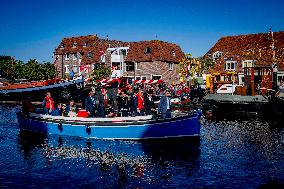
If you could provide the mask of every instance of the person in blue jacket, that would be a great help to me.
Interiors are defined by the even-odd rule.
[[[56,106],[56,107],[51,113],[52,116],[62,116],[62,109],[61,111],[62,107],[62,104],[60,103],[59,102]]]
[[[165,95],[161,97],[158,108],[158,113],[160,113],[164,119],[167,118],[171,118],[171,104],[170,99],[171,101],[170,94],[170,93],[167,89],[165,92]]]

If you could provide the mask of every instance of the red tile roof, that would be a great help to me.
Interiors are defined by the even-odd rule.
[[[256,66],[272,66],[272,56],[273,52],[271,47],[272,43],[272,39],[271,34],[267,33],[260,33],[258,34],[254,34],[235,36],[222,37],[205,55],[205,57],[212,56],[214,52],[219,51],[223,52],[223,56],[221,59],[228,57],[232,57],[235,59],[239,59],[239,61],[247,59],[250,60],[256,60]],[[276,50],[275,48],[276,61],[278,65],[278,70],[284,70],[284,32],[275,32],[273,33]],[[225,65],[221,66],[217,64],[210,70],[216,72],[224,71]],[[220,61],[219,64],[223,64]]]
[[[85,64],[95,63],[99,62],[100,55],[101,55],[100,51],[101,51],[105,52],[107,48],[112,47],[127,46],[130,44],[125,42],[113,40],[103,39],[99,38],[95,35],[89,35],[87,36],[83,36],[67,38],[63,38],[63,39],[59,46],[55,49],[55,54],[61,55],[62,54],[70,53],[70,54],[78,52],[81,53],[82,57],[82,63]],[[92,56],[93,57],[88,57],[89,52],[90,54],[91,52]],[[76,44],[76,46],[73,45]]]
[[[179,46],[175,44],[170,43],[157,40],[153,40],[149,41],[145,41],[135,42],[131,43],[129,51],[127,56],[126,61],[137,62],[146,62],[157,61],[174,62],[178,62],[182,59],[185,58],[185,54],[184,54]],[[149,53],[145,52],[147,48],[151,52]]]

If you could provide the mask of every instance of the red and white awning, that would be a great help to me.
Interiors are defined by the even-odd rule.
[[[160,83],[163,81],[161,80],[136,80],[135,79],[134,84],[151,84]]]
[[[108,83],[115,82],[115,81],[120,82],[120,78],[115,78],[111,79],[103,79],[98,82],[104,83]]]
[[[164,82],[161,80],[134,80],[134,84],[154,84]],[[111,83],[116,81],[120,83],[121,81],[121,79],[119,78],[115,78],[111,79],[103,79],[97,82],[104,83]]]

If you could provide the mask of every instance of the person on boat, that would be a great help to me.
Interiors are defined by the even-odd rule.
[[[162,115],[162,118],[171,118],[171,104],[170,93],[167,89],[165,92],[165,95],[161,97],[158,108],[158,112]]]
[[[145,112],[144,107],[144,97],[143,92],[140,88],[136,96],[137,111],[138,115],[143,116],[144,114],[144,110]]]
[[[129,100],[129,105],[130,115],[132,116],[136,116],[137,114],[137,107],[136,100],[137,96],[136,98],[136,92],[135,94],[133,90],[131,87],[128,91],[129,97],[128,96]]]
[[[127,97],[126,91],[122,90],[118,99],[118,112],[121,112],[121,116],[123,117],[127,117],[128,116],[129,104],[128,95]]]
[[[51,114],[51,112],[55,109],[54,104],[53,97],[52,99],[51,94],[52,93],[48,92],[47,91],[46,96],[43,101],[42,103],[44,112],[44,114]]]
[[[56,105],[56,107],[51,113],[52,116],[62,116],[62,104],[60,103],[55,103]]]
[[[100,117],[106,117],[106,106],[107,100],[106,91],[101,89],[100,88],[100,92],[98,94],[96,91],[97,96],[96,94],[96,98],[98,101],[98,103],[96,103],[97,113],[97,115],[95,116]]]
[[[62,109],[61,107],[62,115],[63,116],[67,116],[66,108],[66,104],[62,104]]]
[[[145,93],[144,97],[145,101],[145,114],[148,115],[155,115],[156,113],[156,107],[154,101],[154,94],[152,93]]]
[[[94,91],[90,91],[89,94],[89,95],[85,100],[85,108],[87,112],[89,115],[89,117],[95,117],[96,107],[96,101],[94,95]]]
[[[78,109],[76,105],[75,104],[74,100],[70,100],[68,105],[66,106],[66,110],[65,110],[67,115],[70,113],[68,112],[72,112],[71,111],[76,113],[77,114],[78,113]]]
[[[32,103],[30,98],[28,97],[24,102],[23,100],[22,107],[22,113],[25,115],[27,115],[31,112],[35,112],[35,109]]]

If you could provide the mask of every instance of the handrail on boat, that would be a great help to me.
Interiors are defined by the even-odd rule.
[[[151,115],[143,116],[127,117],[123,117],[105,118],[92,118],[74,117],[56,116],[46,115],[42,114],[30,113],[30,117],[32,117],[40,119],[47,119],[57,121],[69,121],[90,122],[116,122],[133,121],[142,121],[150,120],[154,117]]]

